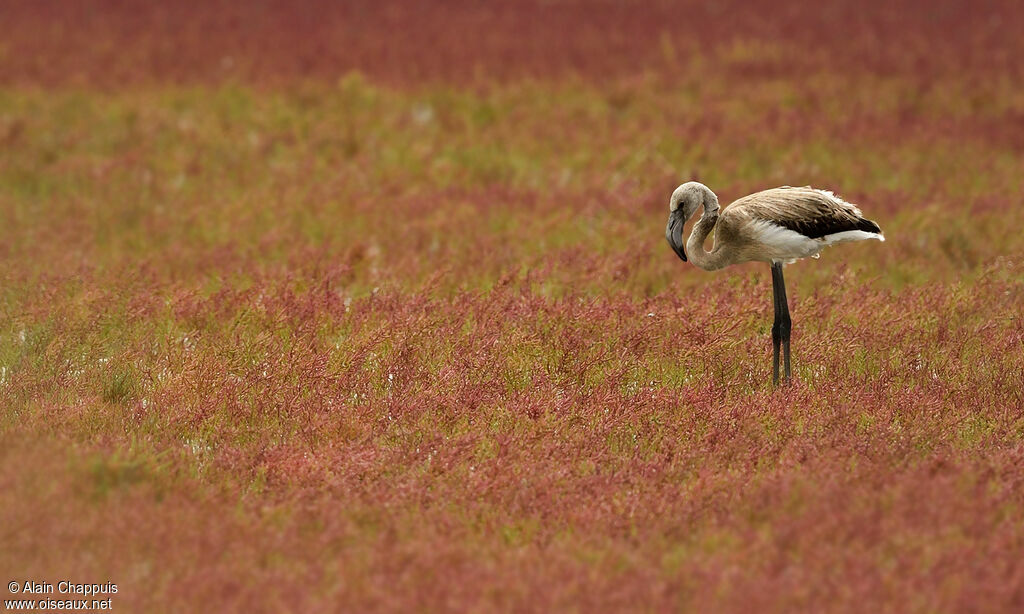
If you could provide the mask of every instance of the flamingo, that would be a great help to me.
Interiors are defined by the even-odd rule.
[[[731,265],[752,261],[764,261],[771,265],[775,316],[772,330],[773,352],[773,385],[779,385],[780,350],[782,346],[785,382],[791,381],[790,343],[791,323],[782,266],[807,257],[818,258],[821,249],[839,243],[872,239],[885,241],[878,223],[864,218],[859,208],[829,191],[806,187],[780,187],[754,193],[735,201],[720,212],[718,198],[709,188],[698,182],[691,181],[681,185],[672,192],[666,238],[674,251],[684,262],[688,260],[703,270],[715,271]],[[684,249],[682,234],[684,225],[701,206],[704,212],[694,226]],[[716,234],[712,251],[705,251],[704,242],[713,229]]]

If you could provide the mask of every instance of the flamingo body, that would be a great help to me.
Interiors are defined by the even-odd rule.
[[[672,193],[666,237],[675,253],[684,261],[690,260],[701,269],[712,271],[747,261],[762,261],[771,263],[775,309],[775,322],[773,326],[773,382],[779,381],[779,347],[783,347],[786,380],[790,378],[790,336],[791,322],[782,269],[783,265],[808,257],[817,258],[823,248],[840,243],[872,239],[885,241],[879,224],[864,217],[860,209],[831,192],[808,187],[782,187],[761,191],[739,199],[720,211],[717,196],[703,184],[688,181]],[[684,247],[682,240],[683,225],[702,207],[704,213],[695,225]],[[713,248],[707,252],[703,246],[713,229],[715,233]]]

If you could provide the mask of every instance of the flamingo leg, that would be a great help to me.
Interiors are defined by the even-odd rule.
[[[791,322],[781,262],[772,262],[773,297],[775,317],[772,329],[773,351],[773,385],[779,385],[780,357],[780,344],[782,350],[785,381],[789,381],[791,377],[790,342]]]

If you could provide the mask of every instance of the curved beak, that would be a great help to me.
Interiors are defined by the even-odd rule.
[[[673,250],[683,262],[687,261],[687,257],[684,248],[682,234],[685,222],[682,216],[682,209],[678,208],[670,213],[665,236]]]

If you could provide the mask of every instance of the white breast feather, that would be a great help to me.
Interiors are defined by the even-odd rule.
[[[831,245],[844,242],[856,241],[874,239],[885,242],[884,235],[858,230],[852,230],[826,235],[819,239],[827,245]]]
[[[824,247],[840,243],[872,239],[884,241],[884,237],[880,234],[856,230],[835,233],[815,239],[809,238],[804,235],[771,222],[763,220],[752,220],[748,227],[752,239],[766,247],[773,260],[783,261],[788,264],[798,259],[811,257],[817,258],[819,253]]]
[[[789,261],[810,256],[822,248],[822,244],[799,233],[765,220],[752,220],[748,227],[754,240],[768,248],[774,259]]]

